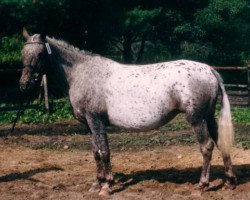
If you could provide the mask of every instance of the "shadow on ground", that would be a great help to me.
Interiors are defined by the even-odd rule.
[[[58,167],[52,166],[49,167],[33,169],[23,172],[19,172],[13,173],[3,176],[0,177],[0,183],[14,181],[16,180],[29,179],[34,175],[40,173],[44,173],[52,171],[62,171],[63,169]]]
[[[178,184],[182,184],[186,183],[197,184],[199,181],[201,170],[200,166],[197,168],[193,168],[179,169],[173,168],[165,169],[161,169],[141,171],[137,171],[130,174],[118,173],[115,174],[115,179],[120,187],[112,192],[117,193],[122,191],[132,186],[144,181],[150,180],[154,180],[161,183],[170,182]],[[234,170],[235,170],[238,181],[238,185],[244,184],[250,181],[250,164],[243,165],[238,165],[234,166]],[[219,178],[224,178],[224,166],[211,166],[211,176],[210,180],[212,181]],[[223,183],[218,184],[220,185],[216,185],[210,188],[209,191],[217,191],[223,187]]]

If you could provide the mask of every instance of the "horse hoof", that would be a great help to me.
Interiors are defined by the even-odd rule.
[[[107,188],[102,188],[99,193],[100,196],[110,196],[111,194],[111,190]]]
[[[199,197],[201,197],[204,192],[205,192],[206,188],[208,188],[209,184],[210,183],[204,183],[200,185],[196,188],[195,189],[192,193],[192,195]]]
[[[89,192],[93,193],[97,193],[100,192],[101,188],[99,183],[93,183],[90,189],[89,188]]]
[[[192,193],[193,196],[201,197],[204,192],[204,189],[195,189]]]
[[[110,184],[106,182],[107,183],[104,183],[99,193],[100,196],[110,196],[112,191],[111,192],[110,185]]]
[[[234,190],[236,187],[236,185],[234,184],[229,183],[225,183],[224,186],[225,190],[226,189]]]
[[[234,190],[236,187],[237,183],[237,179],[234,175],[233,177],[230,177],[229,179],[225,181],[224,186],[225,189],[229,189]]]

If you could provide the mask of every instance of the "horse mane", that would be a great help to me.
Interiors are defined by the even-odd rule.
[[[64,49],[72,52],[73,53],[78,54],[82,54],[86,55],[95,56],[99,54],[95,54],[89,51],[79,49],[79,48],[74,46],[63,40],[54,38],[53,36],[53,38],[47,37],[47,39],[55,45],[59,47],[64,48]]]

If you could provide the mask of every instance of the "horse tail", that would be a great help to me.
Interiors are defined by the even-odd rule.
[[[219,118],[218,123],[218,136],[217,145],[219,149],[222,153],[224,155],[228,155],[230,154],[230,150],[233,144],[234,140],[234,130],[232,122],[231,112],[230,109],[230,105],[227,93],[226,94],[225,88],[223,84],[223,81],[218,72],[216,72],[213,68],[212,70],[217,79],[219,83],[219,85],[222,95],[221,109]]]

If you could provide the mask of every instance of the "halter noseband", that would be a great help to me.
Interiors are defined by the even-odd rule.
[[[31,44],[40,44],[45,45],[45,43],[44,42],[34,41],[32,42],[25,42],[24,45]]]

